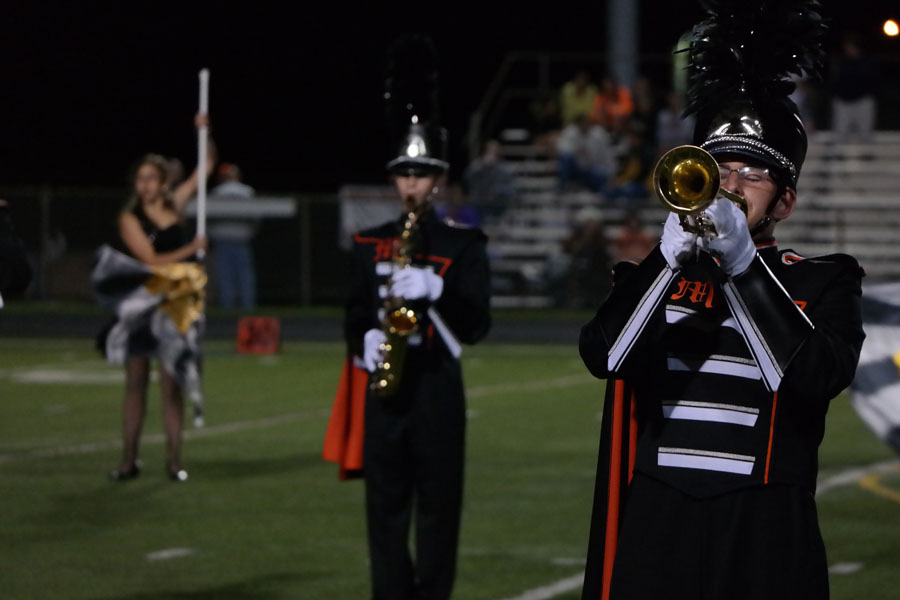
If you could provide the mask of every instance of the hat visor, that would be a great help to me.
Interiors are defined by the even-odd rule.
[[[387,171],[391,174],[396,175],[408,175],[419,176],[440,175],[447,171],[450,163],[437,159],[425,157],[413,158],[403,156],[392,160],[386,164]]]
[[[790,171],[785,165],[772,155],[766,152],[764,148],[760,148],[754,145],[732,140],[728,141],[707,141],[701,146],[718,161],[728,162],[730,156],[735,160],[751,165],[769,169],[771,175],[779,181],[792,186],[796,183]]]

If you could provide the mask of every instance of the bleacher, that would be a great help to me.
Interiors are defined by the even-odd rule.
[[[811,256],[842,252],[854,255],[867,270],[867,282],[900,280],[900,245],[896,241],[900,225],[900,131],[878,131],[871,145],[836,145],[829,130],[811,134],[809,148],[800,179],[797,211],[777,228],[780,246],[792,248],[801,255]],[[537,146],[508,145],[503,147],[503,156],[516,172],[519,197],[495,221],[486,223],[495,285],[494,306],[548,306],[552,304],[546,280],[548,266],[562,254],[561,243],[569,233],[580,211],[586,208],[598,211],[606,226],[607,239],[615,239],[626,210],[611,207],[598,195],[588,191],[557,192],[556,163],[551,150]],[[652,197],[641,208],[641,218],[649,231],[658,237],[667,213],[662,205]]]

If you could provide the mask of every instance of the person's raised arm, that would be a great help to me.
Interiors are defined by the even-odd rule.
[[[135,215],[128,213],[124,213],[120,216],[119,223],[120,236],[126,246],[135,258],[148,265],[161,265],[185,260],[192,256],[201,248],[206,249],[207,241],[205,237],[201,236],[196,237],[189,243],[172,251],[163,253],[157,253],[148,237],[141,227],[140,223]]]

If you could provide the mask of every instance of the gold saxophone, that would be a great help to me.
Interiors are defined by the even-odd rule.
[[[381,328],[386,338],[381,347],[383,359],[378,363],[370,381],[370,387],[379,397],[389,397],[395,395],[400,385],[408,344],[408,336],[418,331],[419,317],[413,309],[405,305],[406,300],[390,295],[392,281],[392,277],[388,282],[388,293],[383,306],[384,312]],[[393,259],[396,270],[410,267],[413,260],[415,236],[420,216],[427,206],[423,203],[420,207],[413,207],[408,210],[402,233],[394,248]]]

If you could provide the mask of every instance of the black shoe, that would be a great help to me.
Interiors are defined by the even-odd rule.
[[[127,481],[128,480],[133,479],[139,476],[141,471],[141,465],[140,461],[136,461],[125,471],[118,470],[118,468],[110,472],[108,476],[110,481],[117,482]]]
[[[188,472],[183,469],[179,469],[175,470],[168,470],[168,475],[170,480],[177,482],[183,482],[187,481],[188,477]]]

